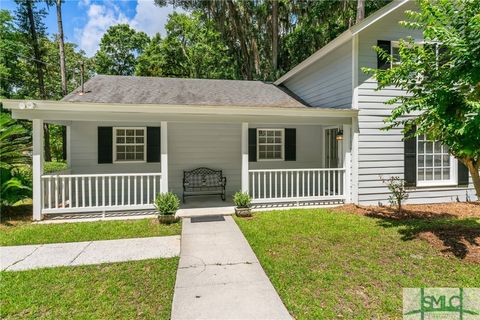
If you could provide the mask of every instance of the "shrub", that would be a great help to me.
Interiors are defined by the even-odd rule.
[[[180,205],[180,201],[178,197],[174,194],[170,192],[166,192],[168,193],[158,193],[156,197],[154,205],[161,215],[173,215],[178,210]]]
[[[66,162],[61,162],[54,161],[50,162],[45,162],[44,165],[44,174],[57,172],[65,170],[69,167],[68,166]]]
[[[402,210],[402,205],[403,201],[408,199],[409,196],[405,186],[405,181],[401,179],[397,176],[393,176],[388,179],[383,179],[383,177],[380,177],[383,183],[387,185],[387,187],[392,194],[389,196],[389,200],[392,206],[397,206],[398,211],[401,212]]]
[[[236,192],[233,197],[233,200],[236,207],[241,208],[248,208],[250,205],[252,200],[248,193],[240,192]]]

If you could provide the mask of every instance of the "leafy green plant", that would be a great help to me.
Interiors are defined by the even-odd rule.
[[[61,162],[54,161],[50,162],[45,162],[44,165],[44,173],[51,173],[65,170],[69,167],[68,166],[66,162]]]
[[[158,193],[154,203],[155,206],[161,215],[173,215],[178,210],[180,205],[180,201],[178,197],[174,194],[170,192],[165,192],[167,193]]]
[[[393,176],[385,180],[383,177],[380,177],[383,183],[387,185],[387,187],[391,193],[389,197],[389,202],[390,200],[391,205],[396,206],[399,212],[403,211],[402,210],[402,203],[408,199],[409,195],[406,188],[405,181],[401,179],[397,176]]]
[[[233,201],[236,207],[241,208],[249,208],[252,200],[249,194],[244,192],[236,192],[233,197]]]
[[[4,113],[0,113],[0,193],[1,205],[11,205],[18,201],[28,197],[31,191],[30,184],[31,179],[28,174],[24,174],[24,169],[28,167],[29,158],[27,154],[29,149],[29,137],[24,127],[11,118],[9,114]]]

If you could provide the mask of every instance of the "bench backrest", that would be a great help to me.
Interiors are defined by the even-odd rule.
[[[223,176],[221,170],[215,170],[208,168],[202,167],[187,171],[184,171],[184,183],[190,187],[200,187],[204,186],[209,187],[217,186],[221,185]]]

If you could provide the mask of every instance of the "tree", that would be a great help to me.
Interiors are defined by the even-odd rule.
[[[17,6],[16,15],[20,31],[22,32],[33,50],[34,63],[36,67],[38,89],[39,95],[41,99],[47,99],[47,95],[44,83],[44,63],[42,60],[42,54],[39,41],[39,37],[45,36],[45,27],[42,21],[46,15],[46,11],[37,9],[35,0],[15,0]],[[44,134],[45,156],[45,161],[51,161],[50,138],[48,124],[44,124]]]
[[[133,75],[134,73],[138,55],[142,53],[149,40],[148,36],[143,32],[137,32],[126,24],[119,24],[110,27],[103,36],[100,43],[100,47],[95,56],[96,71],[101,74],[118,75]]]
[[[165,27],[167,32],[166,37],[161,41],[159,37],[154,38],[143,54],[138,59],[142,64],[137,66],[137,75],[149,75],[155,72],[158,75],[173,77],[202,78],[209,78],[213,79],[224,78],[235,78],[235,64],[229,55],[227,46],[222,40],[219,33],[215,30],[212,22],[202,20],[199,12],[195,12],[191,15],[181,14],[175,13],[171,14],[168,22]]]
[[[415,135],[425,134],[430,139],[438,141],[449,148],[450,153],[468,168],[473,180],[477,196],[480,197],[480,78],[480,1],[450,0],[438,0],[434,2],[427,0],[419,0],[419,11],[406,11],[410,21],[401,22],[405,27],[423,30],[424,44],[415,43],[411,38],[401,41],[399,49],[400,63],[394,67],[383,70],[366,69],[364,71],[373,73],[378,81],[378,90],[394,85],[407,93],[389,101],[388,104],[399,104],[393,110],[392,115],[386,119],[387,129],[404,126],[403,132],[407,133],[416,128]],[[390,55],[379,48],[375,48],[384,59],[393,59]]]
[[[365,16],[365,0],[357,0],[357,6],[356,23],[357,23],[361,22],[364,18]]]
[[[162,69],[164,64],[164,60],[163,51],[161,45],[162,41],[161,37],[158,32],[150,41],[145,48],[142,54],[137,58],[137,62],[135,68],[135,74],[141,76],[163,76]]]

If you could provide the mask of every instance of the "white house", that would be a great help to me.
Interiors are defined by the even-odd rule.
[[[168,190],[182,195],[184,171],[202,167],[220,170],[226,179],[227,198],[237,190],[248,191],[256,203],[349,203],[374,204],[387,202],[389,192],[379,177],[400,176],[410,184],[410,203],[423,203],[475,199],[474,190],[465,167],[457,163],[439,143],[417,139],[404,141],[400,129],[381,131],[383,120],[391,111],[391,107],[384,104],[387,99],[403,93],[394,87],[377,92],[375,80],[361,71],[361,67],[390,67],[379,59],[372,47],[378,44],[394,54],[396,41],[409,35],[420,41],[422,35],[403,28],[397,23],[404,18],[404,11],[415,5],[408,1],[394,1],[345,32],[273,83],[254,81],[186,79],[109,76],[98,75],[86,82],[84,92],[78,89],[59,101],[4,101],[5,107],[11,110],[14,118],[33,120],[33,141],[34,219],[42,219],[43,215],[54,213],[136,209],[151,208],[154,194]],[[43,122],[67,125],[68,172],[43,175]]]

